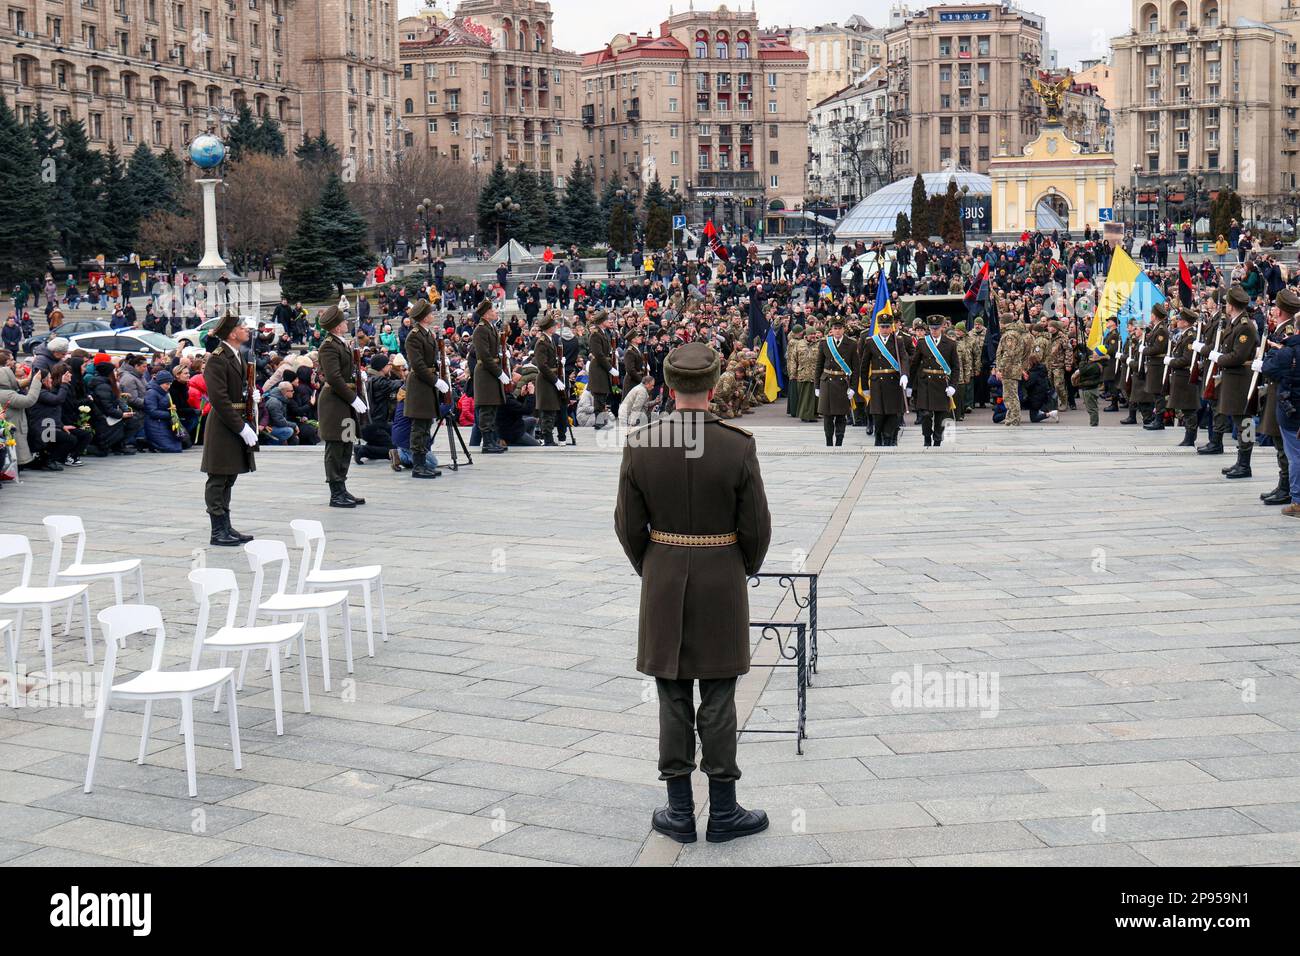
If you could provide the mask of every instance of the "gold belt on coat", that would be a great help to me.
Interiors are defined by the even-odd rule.
[[[945,377],[949,374],[940,369],[923,369],[922,374],[943,376]]]
[[[231,407],[238,411],[242,411],[246,409],[246,403],[241,402],[239,403],[232,403]]]
[[[898,375],[900,372],[891,368],[884,369],[872,369],[870,373],[872,376],[881,375]]]
[[[823,376],[829,375],[842,377],[847,374],[841,369],[828,369],[823,370]]]
[[[736,532],[715,534],[684,534],[658,531],[651,529],[650,536],[652,541],[661,544],[684,547],[720,547],[727,546],[737,543],[738,538]]]

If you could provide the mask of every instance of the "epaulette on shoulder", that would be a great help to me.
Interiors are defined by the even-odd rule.
[[[716,419],[717,424],[732,430],[738,432],[747,437],[752,438],[753,434],[747,430],[722,419]]]

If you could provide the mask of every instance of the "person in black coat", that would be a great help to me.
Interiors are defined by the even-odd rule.
[[[94,375],[88,384],[93,434],[94,454],[98,457],[107,457],[109,452],[120,455],[134,454],[135,450],[126,443],[126,422],[132,413],[125,403],[116,379],[116,370],[108,356],[99,356],[94,363]]]
[[[60,472],[69,463],[80,464],[79,457],[90,437],[87,431],[64,425],[64,410],[72,390],[72,373],[66,365],[60,364],[42,374],[42,385],[36,404],[27,410],[29,445],[36,459],[31,468]]]
[[[1052,386],[1048,371],[1037,355],[1032,355],[1027,378],[1023,385],[1025,396],[1023,407],[1028,410],[1031,422],[1058,421],[1052,397]]]

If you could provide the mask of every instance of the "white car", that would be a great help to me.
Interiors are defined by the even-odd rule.
[[[118,329],[109,331],[94,331],[74,335],[69,338],[69,351],[82,350],[95,354],[101,352],[117,357],[124,357],[131,354],[150,355],[157,353],[172,353],[181,347],[181,343],[169,336],[156,332],[138,329]]]
[[[221,316],[211,318],[194,328],[185,329],[178,331],[175,337],[186,346],[192,346],[205,347],[208,332],[218,324]],[[240,322],[254,334],[263,326],[271,328],[277,340],[284,332],[283,326],[279,323],[263,320],[259,316],[247,315],[240,315]]]

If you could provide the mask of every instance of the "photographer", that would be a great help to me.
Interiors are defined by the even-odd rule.
[[[369,422],[361,428],[362,442],[355,444],[353,453],[355,462],[362,466],[366,460],[391,460],[390,452],[395,447],[391,435],[392,423],[398,394],[402,387],[402,382],[388,355],[381,353],[372,356],[370,363],[371,373],[367,380]]]

